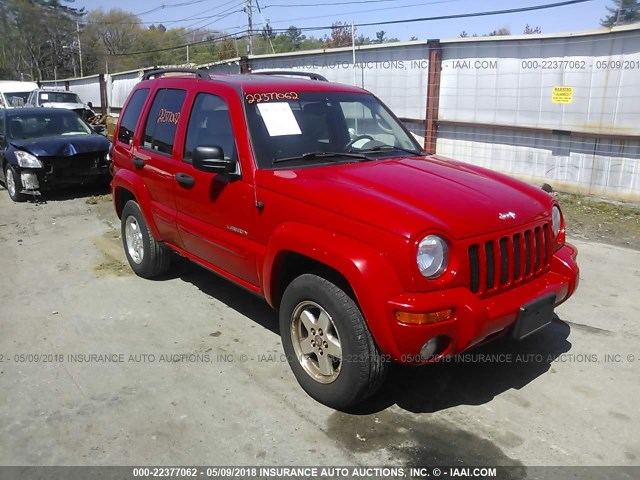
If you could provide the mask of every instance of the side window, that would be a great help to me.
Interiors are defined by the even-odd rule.
[[[129,144],[134,136],[134,130],[139,118],[145,101],[149,93],[149,89],[140,89],[135,92],[128,104],[126,109],[123,114],[123,116],[117,136],[119,141]]]
[[[228,107],[225,101],[216,95],[205,93],[199,93],[195,99],[189,120],[185,143],[184,162],[191,163],[193,151],[197,146],[221,146],[225,158],[237,160],[237,151]]]
[[[5,137],[4,124],[4,116],[2,112],[0,112],[0,142],[5,142],[4,141]],[[0,143],[0,147],[2,147],[2,144]],[[0,98],[0,104],[1,102],[1,96]]]
[[[146,122],[143,143],[143,148],[165,154],[171,155],[181,110],[186,94],[185,90],[171,89],[160,89],[157,93],[149,112]]]

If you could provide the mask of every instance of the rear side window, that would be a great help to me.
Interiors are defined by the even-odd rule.
[[[146,122],[143,143],[143,148],[165,154],[171,155],[175,138],[175,135],[182,107],[186,94],[185,90],[171,89],[160,89],[157,93],[149,112]]]
[[[125,143],[129,144],[134,135],[134,131],[142,110],[145,101],[149,93],[149,89],[139,89],[134,93],[125,110],[118,133],[118,140]]]

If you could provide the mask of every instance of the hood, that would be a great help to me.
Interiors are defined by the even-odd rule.
[[[458,239],[504,230],[549,216],[552,198],[541,190],[504,175],[477,167],[433,156],[402,158],[291,170],[259,171],[264,173],[258,176],[258,186],[283,192],[302,201],[407,237],[415,236],[430,230],[440,231]]]
[[[10,142],[15,148],[26,151],[37,157],[66,157],[78,154],[97,152],[108,152],[110,145],[109,140],[104,136],[97,134],[88,134],[84,135],[60,136],[26,140],[11,140]]]

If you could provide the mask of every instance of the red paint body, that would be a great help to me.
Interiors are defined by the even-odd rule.
[[[178,77],[143,81],[135,89],[150,88],[143,112],[148,111],[156,88],[186,89],[187,94],[180,116],[172,156],[163,156],[140,147],[146,112],[141,115],[131,144],[115,140],[112,154],[114,175],[112,186],[115,208],[120,213],[126,200],[135,197],[155,238],[186,257],[260,295],[276,309],[283,291],[280,283],[284,261],[292,252],[337,271],[350,285],[379,349],[401,363],[411,363],[427,340],[440,334],[450,338],[445,354],[457,353],[509,329],[515,323],[520,307],[549,293],[556,293],[556,305],[566,301],[578,285],[577,249],[564,243],[564,223],[557,237],[551,238],[551,207],[557,203],[549,194],[499,173],[432,155],[421,157],[397,157],[359,163],[344,163],[301,168],[260,169],[253,150],[243,104],[247,95],[278,92],[329,91],[364,93],[361,89],[324,82],[274,78],[257,80],[251,75],[212,76],[212,81]],[[231,182],[225,175],[201,172],[181,160],[192,100],[198,92],[215,93],[228,103],[242,176]],[[418,242],[426,235],[436,233],[449,243],[449,264],[445,273],[433,281],[421,276],[415,261]],[[527,235],[545,239],[538,266],[531,263],[529,273],[514,280],[512,243],[523,242]],[[433,312],[452,308],[453,319],[429,325],[408,325],[397,322],[395,312]],[[508,282],[484,283],[491,260],[486,249],[494,249],[495,277],[500,277],[499,256],[509,255]],[[482,282],[472,293],[469,251],[479,244],[479,276]],[[185,189],[174,180],[175,173],[185,173],[196,179],[193,188]],[[131,165],[133,155],[145,160],[142,170]],[[502,212],[514,212],[515,217],[499,218]]]

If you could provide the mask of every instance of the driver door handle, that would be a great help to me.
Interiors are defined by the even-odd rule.
[[[195,183],[195,179],[191,176],[187,174],[183,173],[178,173],[174,176],[179,184],[187,188],[188,188],[192,187]]]

